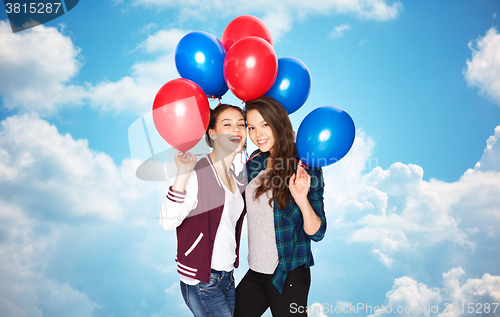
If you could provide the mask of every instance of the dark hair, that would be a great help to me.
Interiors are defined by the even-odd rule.
[[[209,134],[209,130],[211,129],[215,129],[216,124],[219,116],[222,112],[228,109],[234,109],[239,111],[242,115],[244,118],[244,113],[242,109],[239,107],[228,104],[220,104],[210,111],[210,118],[209,122],[208,127],[205,134],[205,140],[209,147],[213,147],[213,141],[210,137]]]
[[[295,134],[287,112],[283,106],[272,97],[264,96],[257,99],[247,102],[245,108],[245,113],[256,109],[271,128],[273,133],[274,141],[269,157],[269,170],[264,179],[257,188],[253,198],[255,199],[272,188],[272,196],[269,201],[269,205],[275,199],[280,209],[285,208],[291,196],[288,186],[289,179],[294,173],[296,169],[296,163],[295,159],[296,153]],[[276,186],[275,181],[277,178],[283,186]]]

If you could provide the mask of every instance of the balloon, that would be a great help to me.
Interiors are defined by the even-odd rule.
[[[223,70],[223,64],[226,53],[226,50],[221,42],[217,38],[210,34],[205,32],[191,32],[184,36],[179,42],[176,49],[175,58],[175,63],[178,71],[181,77],[192,80],[202,88],[205,94],[209,96],[220,90],[224,83]]]
[[[223,96],[228,90],[228,87],[226,83],[224,82],[223,86],[215,93],[210,96],[212,98],[219,98]]]
[[[278,101],[287,111],[289,115],[299,109],[305,102],[309,96],[311,85],[311,76],[309,70],[305,64],[298,59],[291,57],[286,57],[278,59],[278,71],[276,79],[273,85],[265,95],[272,97]]]
[[[318,108],[309,113],[300,124],[297,134],[296,144],[299,157],[306,165],[313,167],[323,167],[335,163],[346,155],[352,146],[355,136],[355,127],[352,119],[347,112],[340,108],[332,106],[328,106]]]
[[[186,151],[195,146],[204,135],[209,123],[210,115],[210,108],[208,100],[204,92],[197,84],[192,81],[187,79],[180,78],[169,81],[161,87],[156,96],[153,105],[153,119],[155,127],[162,138],[173,147],[180,151]]]
[[[262,38],[268,42],[272,47],[273,43],[271,33],[263,21],[254,16],[248,15],[242,15],[232,20],[225,28],[221,37],[221,40],[225,47],[227,52],[231,46],[239,40],[249,36],[254,36]]]
[[[225,81],[228,87],[236,97],[244,101],[253,100],[265,94],[274,83],[277,73],[278,64],[276,55],[271,45],[263,39],[257,37],[251,36],[242,39],[235,43],[229,50],[226,55],[223,68]]]

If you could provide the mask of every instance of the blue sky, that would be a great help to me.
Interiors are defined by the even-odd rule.
[[[113,1],[81,1],[72,11],[45,25],[12,34],[4,11],[0,12],[0,310],[10,316],[188,316],[188,312],[181,298],[175,268],[175,233],[162,231],[156,218],[167,186],[165,182],[145,182],[136,178],[129,147],[128,130],[133,122],[150,111],[155,94],[164,83],[178,77],[173,57],[178,40],[189,31],[206,31],[219,38],[229,21],[240,14],[252,14],[264,20],[271,30],[277,57],[296,56],[310,68],[313,84],[309,99],[301,109],[290,116],[296,130],[309,111],[330,104],[344,109],[353,117],[358,132],[352,151],[340,162],[325,169],[328,229],[324,241],[313,244],[315,260],[309,303],[393,305],[434,305],[438,303],[500,303],[500,264],[498,259],[500,231],[500,48],[499,1],[391,1],[387,0],[263,1],[233,1],[117,0]],[[240,279],[246,270],[246,248],[242,249],[243,266],[235,274]],[[223,98],[224,103],[242,104],[228,92]],[[456,312],[439,312],[441,316],[461,316]]]

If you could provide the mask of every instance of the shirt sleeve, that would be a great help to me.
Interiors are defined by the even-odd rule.
[[[170,186],[167,194],[162,204],[160,215],[160,224],[164,230],[172,230],[179,226],[192,210],[196,208],[197,204],[198,184],[196,172],[191,170],[184,192],[177,191],[172,189],[172,186]]]
[[[311,176],[311,184],[310,189],[308,195],[308,199],[311,206],[320,219],[321,223],[320,227],[317,232],[312,235],[308,235],[313,241],[317,242],[322,240],[326,231],[326,218],[324,208],[324,200],[323,196],[324,192],[324,182],[322,170],[321,168],[311,168],[308,172]]]

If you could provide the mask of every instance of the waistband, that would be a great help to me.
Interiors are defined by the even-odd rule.
[[[221,277],[233,275],[234,269],[230,271],[220,271],[212,269],[211,268],[211,273],[214,273],[220,275]]]

